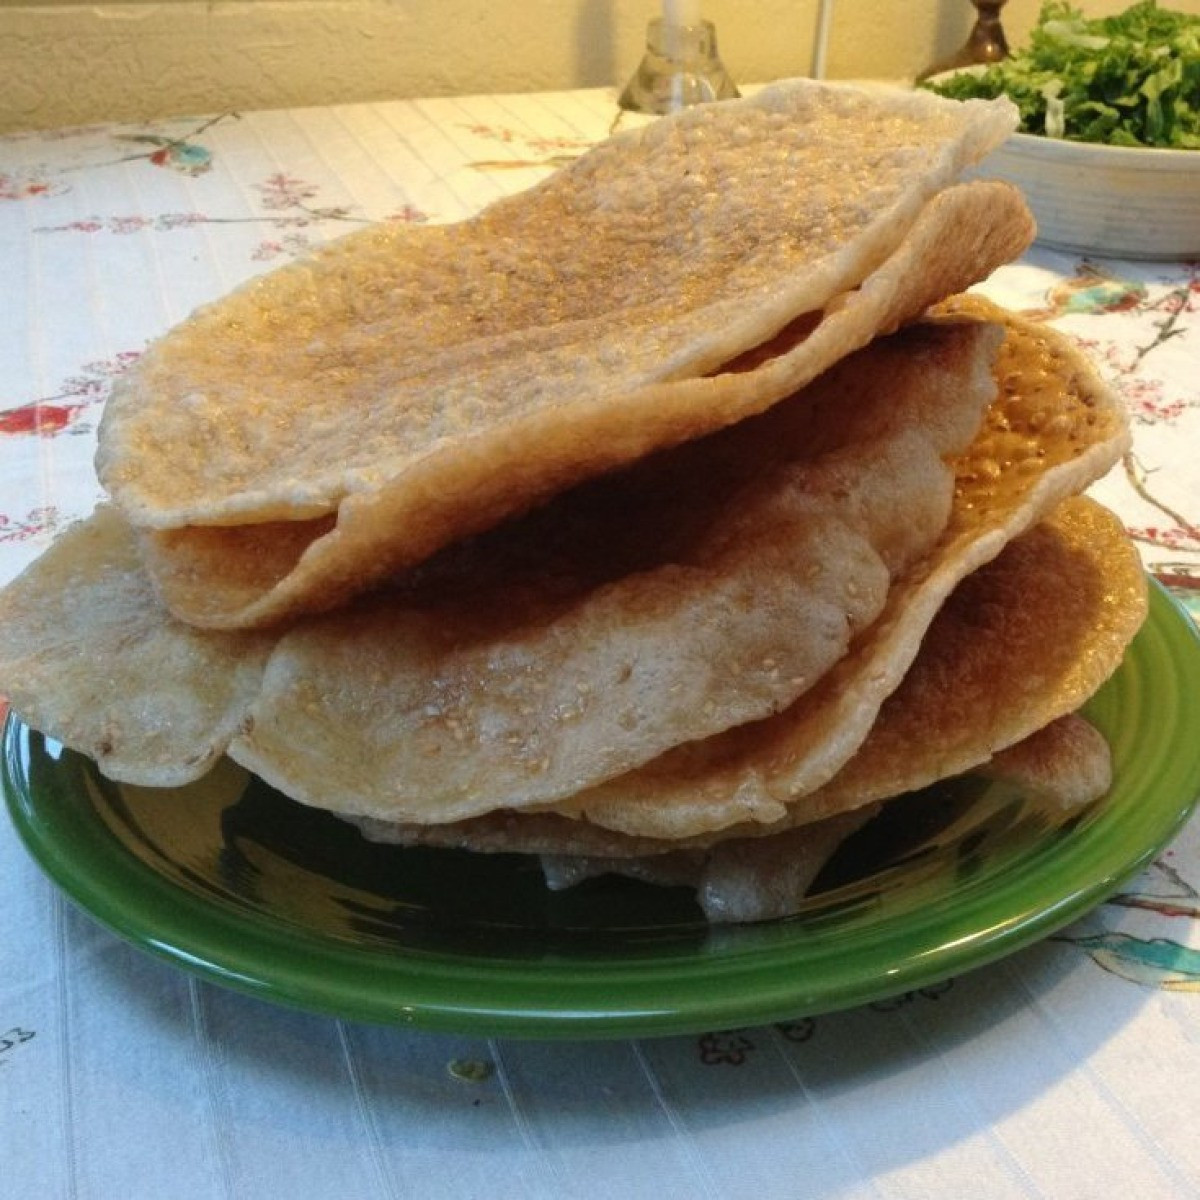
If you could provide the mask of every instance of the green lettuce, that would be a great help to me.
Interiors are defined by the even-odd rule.
[[[1159,8],[1154,0],[1143,0],[1116,16],[1089,19],[1065,0],[1049,0],[1043,6],[1027,48],[996,64],[924,83],[929,90],[958,99],[1006,95],[1019,106],[1022,131],[1038,135],[1123,146],[1200,149],[1200,17]]]

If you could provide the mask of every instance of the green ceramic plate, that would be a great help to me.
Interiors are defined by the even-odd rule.
[[[1173,837],[1200,794],[1200,640],[1189,618],[1155,585],[1149,619],[1117,674],[1088,707],[1113,743],[1116,783],[1106,799],[1063,824],[1002,787],[962,781],[893,802],[828,864],[815,893],[795,919],[726,929],[707,929],[686,893],[605,879],[556,895],[543,889],[538,870],[517,858],[371,846],[333,817],[294,805],[232,765],[185,789],[158,791],[111,784],[89,763],[10,719],[5,729],[2,783],[15,824],[35,859],[82,908],[134,943],[208,979],[267,999],[345,1017],[485,1035],[588,1037],[683,1033],[783,1020],[898,994],[984,964],[1052,932],[1109,896]]]

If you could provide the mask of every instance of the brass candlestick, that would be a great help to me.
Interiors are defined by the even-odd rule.
[[[963,47],[949,58],[927,69],[918,78],[925,79],[943,72],[973,65],[993,63],[1008,57],[1010,52],[1001,20],[1001,10],[1008,0],[970,0],[977,12],[977,18]]]

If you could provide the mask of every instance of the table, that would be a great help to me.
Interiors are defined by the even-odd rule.
[[[59,896],[0,820],[0,1193],[14,1200],[275,1197],[555,1198],[581,1197],[940,1198],[1200,1197],[1200,827],[1193,823],[1121,897],[1055,937],[989,967],[883,1003],[773,1026],[629,1041],[543,1042],[474,1038],[367,1025],[284,1009],[205,983],[130,948]],[[112,384],[155,335],[245,278],[368,220],[448,221],[535,181],[620,123],[612,91],[441,99],[205,116],[0,137],[0,584],[12,577],[70,520],[88,513],[100,494],[90,465],[97,419]],[[1037,247],[984,285],[995,299],[1067,330],[1085,345],[1132,409],[1135,449],[1093,492],[1122,515],[1149,568],[1200,614],[1200,264],[1089,261]]]

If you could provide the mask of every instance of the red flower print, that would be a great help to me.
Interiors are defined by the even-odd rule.
[[[113,379],[125,373],[139,358],[139,351],[122,351],[112,358],[84,363],[80,374],[69,377],[62,382],[58,393],[15,408],[0,411],[0,435],[29,435],[54,436],[64,431],[80,432],[87,428],[76,423],[80,413],[86,407],[103,402],[110,392]]]
[[[260,184],[256,185],[264,207],[271,210],[278,210],[296,207],[303,207],[305,202],[315,197],[319,191],[317,187],[280,172],[270,176]]]
[[[20,178],[0,171],[0,200],[20,200],[30,198],[41,198],[56,195],[66,190],[64,185],[36,177]]]
[[[1175,551],[1196,550],[1198,546],[1196,531],[1183,526],[1169,526],[1148,525],[1128,527],[1129,537],[1140,543]]]
[[[83,403],[56,403],[34,402],[17,408],[0,412],[0,435],[23,435],[54,436],[69,428],[84,405]]]
[[[60,518],[57,508],[51,506],[34,508],[22,519],[16,519],[0,513],[0,542],[22,542],[42,534],[53,532],[58,526]]]
[[[390,222],[423,224],[429,220],[429,215],[422,210],[410,204],[405,204],[399,209],[388,215],[385,219]]]
[[[1187,411],[1189,405],[1182,398],[1168,399],[1163,396],[1163,381],[1126,377],[1116,379],[1115,382],[1134,420],[1140,423],[1150,424],[1177,419]]]

